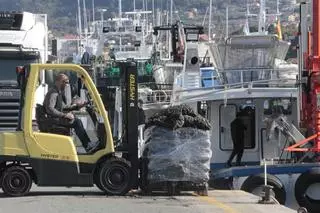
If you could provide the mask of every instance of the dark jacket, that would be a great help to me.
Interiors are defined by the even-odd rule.
[[[55,118],[64,118],[67,112],[77,109],[77,106],[75,105],[66,105],[65,103],[65,99],[61,91],[58,90],[57,87],[52,87],[48,92],[45,97],[43,105],[48,116],[48,117]]]
[[[246,129],[246,127],[243,122],[240,118],[238,118],[234,119],[231,123],[231,131],[232,139],[235,140],[240,139],[238,140],[243,140],[244,138],[244,132]]]

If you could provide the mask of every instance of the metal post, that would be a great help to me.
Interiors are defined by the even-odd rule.
[[[267,183],[267,166],[266,159],[264,159],[264,184],[266,187]]]
[[[119,0],[119,9],[118,7],[119,11],[119,15],[118,13],[119,17],[119,21],[121,25],[122,11],[122,2],[123,1]]]
[[[78,0],[78,21],[79,35],[80,45],[81,43],[82,39],[81,41],[82,35],[82,28],[81,13],[81,9],[80,0]]]
[[[265,4],[265,0],[260,0],[260,5],[259,20],[259,27],[258,32],[260,32],[264,33],[266,31],[265,27],[266,23],[266,13]]]
[[[83,0],[83,4],[84,20],[84,28],[86,43],[86,47],[88,44],[88,23],[86,9],[86,5],[85,0]]]
[[[95,20],[95,0],[92,0],[92,14],[93,12],[92,17],[92,21],[94,24]]]
[[[148,26],[148,22],[149,24],[148,19],[148,14],[146,14],[146,26]],[[148,11],[148,0],[146,0],[146,10],[144,11]],[[147,29],[147,27],[145,28]]]
[[[119,0],[119,27],[122,27],[122,0]],[[119,48],[121,52],[122,50],[122,41],[121,32],[119,32]]]
[[[212,18],[212,0],[210,0],[209,11],[209,24],[208,28],[209,27],[208,33],[209,39],[209,43],[211,40],[211,32]]]
[[[98,10],[100,13],[101,25],[101,29],[100,33],[102,33],[104,25],[104,12],[108,11],[106,10],[108,9],[98,9]]]
[[[228,6],[227,4],[226,11],[226,38],[228,38]]]
[[[100,11],[101,15],[100,13],[101,17],[101,29],[103,29],[103,24],[104,20],[103,11],[102,10]]]
[[[152,18],[153,22],[152,20],[152,26],[155,26],[155,5],[154,0],[152,0]]]
[[[170,21],[170,25],[172,25],[173,21],[173,0],[171,0],[170,3],[170,17],[171,17]]]

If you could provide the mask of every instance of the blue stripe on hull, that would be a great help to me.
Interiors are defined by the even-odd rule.
[[[264,172],[264,167],[259,165],[261,163],[258,163],[258,165],[250,165],[235,167],[226,168],[226,164],[212,164],[210,165],[211,169],[211,178],[215,178],[214,179],[218,178],[237,177],[242,177],[259,174]],[[303,173],[315,167],[320,167],[320,163],[306,163],[302,164],[290,164],[272,165],[268,165],[267,168],[267,173],[270,174],[286,174]]]

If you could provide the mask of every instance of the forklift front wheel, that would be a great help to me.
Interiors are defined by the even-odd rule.
[[[101,165],[101,166],[99,171],[97,175],[98,175],[97,181],[99,181],[97,184],[101,190],[102,189],[105,193],[112,195],[125,195],[131,188],[131,167],[129,162],[124,159],[120,158],[112,158],[107,160]]]
[[[20,166],[13,166],[6,169],[3,174],[1,184],[4,194],[15,197],[22,196],[26,195],[29,192],[32,185],[32,179],[28,171],[22,167]]]

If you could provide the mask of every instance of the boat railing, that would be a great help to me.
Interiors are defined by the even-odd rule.
[[[255,69],[237,70],[226,70],[222,71],[214,70],[210,76],[207,71],[205,76],[199,72],[200,78],[199,84],[187,84],[188,76],[194,80],[194,75],[187,75],[191,73],[185,72],[175,73],[174,77],[175,79],[173,84],[163,84],[149,83],[139,84],[139,96],[143,101],[145,106],[167,105],[171,103],[173,99],[172,96],[187,94],[188,92],[195,91],[211,91],[219,93],[220,92],[234,89],[255,88],[298,88],[298,82],[294,75],[284,77],[278,74],[282,70],[276,69],[269,69],[253,68]],[[194,87],[190,86],[190,85],[196,85]]]
[[[139,90],[138,88],[139,97],[143,102],[144,103],[144,107],[152,107],[152,106],[156,107],[156,105],[166,105],[170,104],[173,90],[173,85],[171,84],[166,84],[146,83],[142,83],[140,84],[139,85]]]
[[[281,73],[283,71],[279,69],[251,68],[253,69],[241,69],[217,70],[213,70],[211,74],[208,74],[207,69],[205,76],[200,72],[200,83],[199,87],[195,88],[189,88],[185,87],[183,82],[181,79],[185,79],[185,75],[188,75],[188,73],[182,73],[176,76],[176,84],[178,84],[177,88],[185,90],[204,89],[226,89],[245,88],[252,87],[279,88],[284,88],[297,87],[297,78],[295,73],[288,73],[288,75]]]

